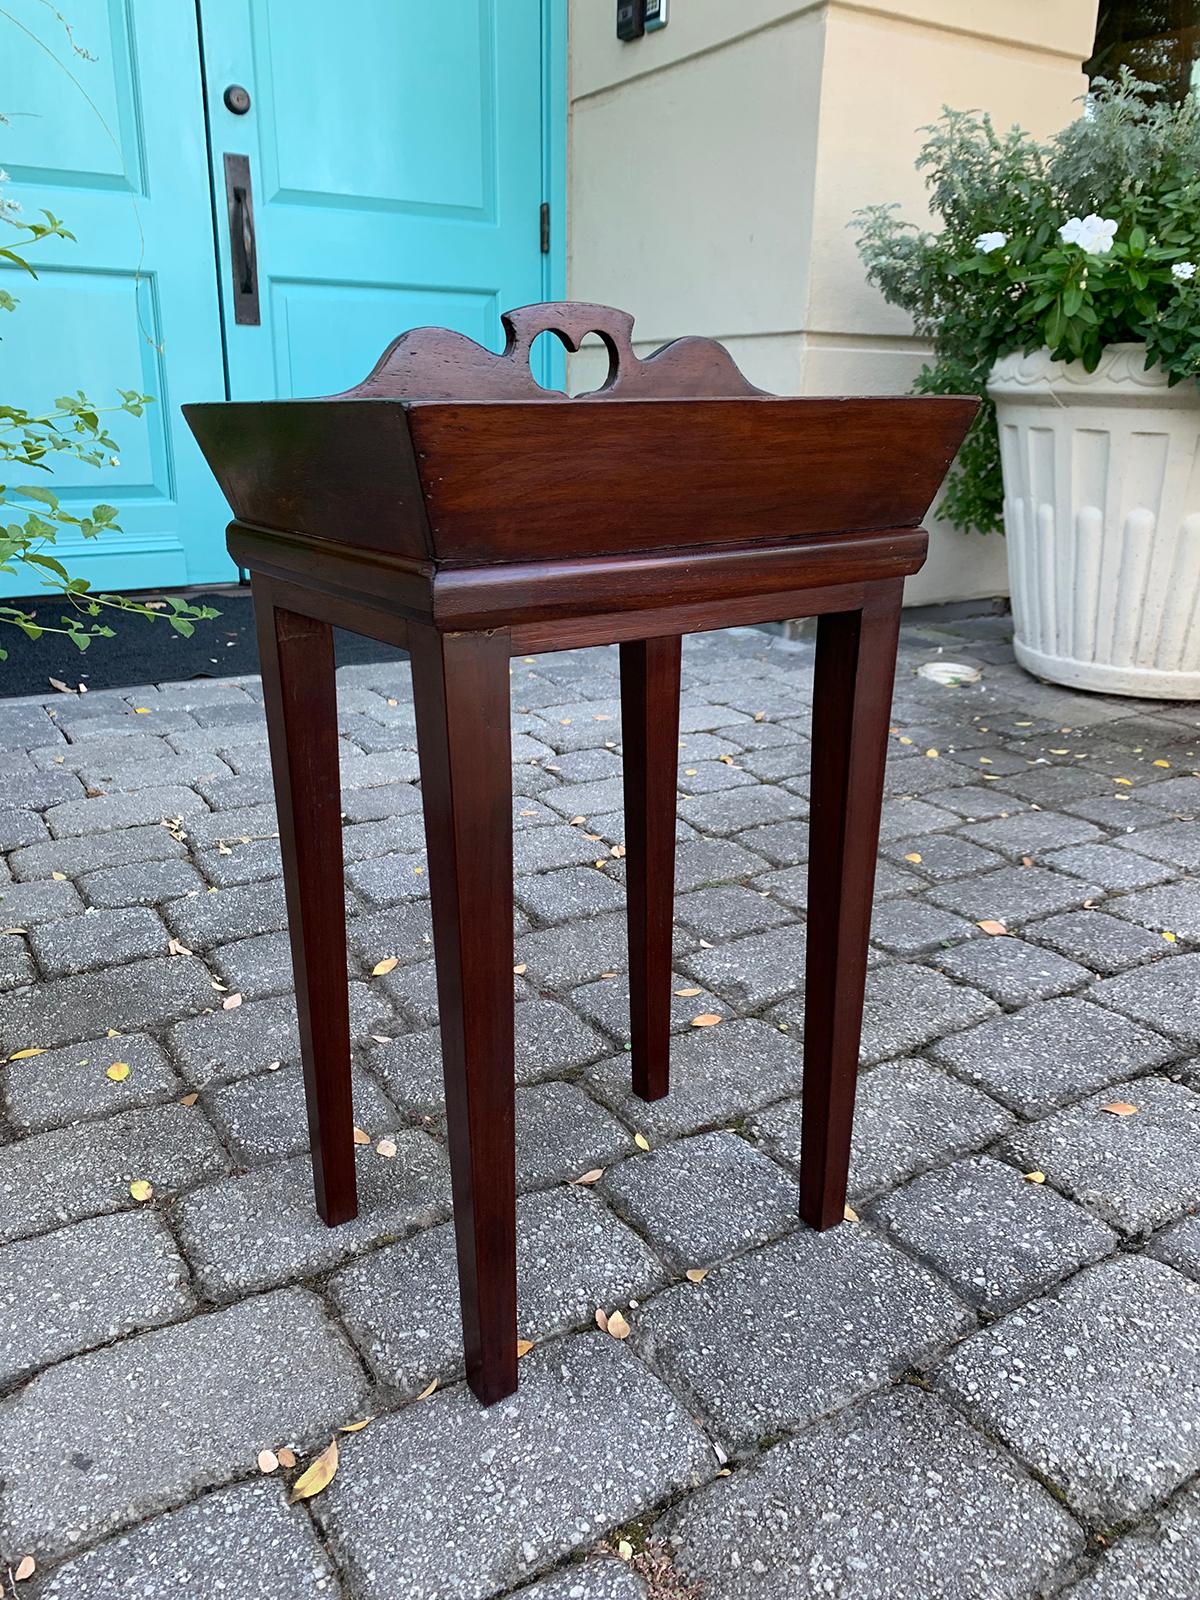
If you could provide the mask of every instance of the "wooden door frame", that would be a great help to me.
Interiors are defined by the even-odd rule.
[[[568,69],[568,0],[541,0],[542,82],[541,130],[543,199],[550,204],[550,249],[542,258],[542,296],[545,301],[564,299],[566,294],[567,193]]]

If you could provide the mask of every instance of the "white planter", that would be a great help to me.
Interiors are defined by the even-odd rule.
[[[1127,343],[1107,348],[1094,374],[1078,363],[1053,362],[1046,350],[1002,358],[993,369],[987,390],[997,404],[1004,487],[1004,509],[1017,658],[1030,673],[1057,683],[1103,692],[1166,699],[1200,699],[1200,390],[1190,381],[1169,389],[1162,369],[1144,370],[1144,346]]]

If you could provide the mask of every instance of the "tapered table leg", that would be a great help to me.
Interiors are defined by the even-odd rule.
[[[254,576],[253,591],[266,715],[277,806],[317,1209],[331,1227],[357,1215],[351,1092],[350,1046],[335,667],[331,628],[327,623],[276,606],[270,580]]]
[[[647,1101],[662,1098],[669,1089],[669,1053],[681,646],[679,636],[621,643],[620,650],[630,1008],[633,1092]]]
[[[801,1217],[815,1228],[825,1229],[843,1219],[849,1166],[868,945],[891,700],[903,585],[897,580],[870,590],[863,611],[823,615],[818,624],[813,723],[801,1164]]]
[[[492,1403],[516,1390],[516,1300],[511,742],[508,632],[442,635],[427,627],[410,629],[410,645],[433,916],[438,993],[467,1377],[482,1402]]]

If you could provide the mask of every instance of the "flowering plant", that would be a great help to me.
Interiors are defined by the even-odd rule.
[[[984,390],[992,365],[1004,355],[1046,347],[1055,359],[1080,362],[1092,372],[1109,344],[1134,342],[1146,345],[1146,367],[1161,366],[1171,384],[1200,376],[1200,99],[1191,93],[1177,106],[1154,100],[1155,90],[1124,72],[1115,84],[1098,79],[1081,117],[1048,141],[1038,141],[1017,127],[999,135],[987,115],[949,110],[931,128],[918,158],[941,228],[924,232],[899,219],[894,206],[867,207],[854,217],[867,276],[891,301],[911,312],[917,333],[932,340],[934,356],[915,381],[918,392],[978,393],[985,403],[959,455],[939,511],[961,528],[985,532],[1002,527],[1002,493],[995,416]]]

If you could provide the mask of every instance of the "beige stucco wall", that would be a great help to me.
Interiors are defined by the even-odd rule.
[[[865,283],[847,223],[856,206],[897,199],[915,219],[924,209],[923,185],[913,166],[922,124],[934,119],[944,103],[985,108],[1003,125],[1016,121],[1045,133],[1074,115],[1085,83],[1079,64],[1091,51],[1098,0],[792,0],[672,0],[669,27],[626,45],[617,40],[611,0],[570,0],[570,127],[568,285],[570,296],[625,306],[636,314],[639,349],[693,331],[720,337],[755,383],[781,393],[889,393],[907,390],[924,351],[901,314]],[[909,603],[1006,593],[1004,540],[969,537],[934,523],[930,561],[909,586]],[[587,387],[597,370],[585,354],[573,367],[572,385]]]

